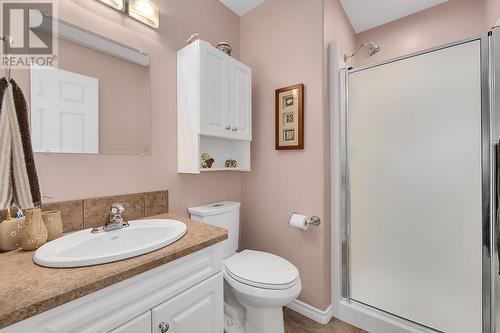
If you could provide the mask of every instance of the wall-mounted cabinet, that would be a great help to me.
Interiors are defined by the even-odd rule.
[[[225,170],[240,171],[250,171],[250,145],[252,138],[252,106],[251,102],[252,82],[252,69],[203,41],[198,40],[179,51],[177,57],[177,108],[178,130],[178,173],[199,173],[205,171],[221,171]],[[201,164],[201,157],[204,152],[208,152],[215,160],[214,165],[209,169],[202,169]],[[238,168],[224,168],[227,159],[236,160],[238,164]]]

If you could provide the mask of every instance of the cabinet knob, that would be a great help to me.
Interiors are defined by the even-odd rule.
[[[239,130],[238,129],[237,127],[233,127],[232,130],[233,131],[235,132]]]
[[[231,130],[231,126],[228,125],[225,129],[227,130]]]
[[[159,324],[160,332],[163,333],[167,333],[169,329],[170,328],[168,323],[162,322]]]

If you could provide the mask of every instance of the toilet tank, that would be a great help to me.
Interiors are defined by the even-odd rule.
[[[238,247],[239,237],[239,224],[240,202],[223,201],[215,203],[189,208],[188,210],[192,219],[227,229],[228,233],[228,239],[223,242],[223,256],[225,258],[237,252]]]

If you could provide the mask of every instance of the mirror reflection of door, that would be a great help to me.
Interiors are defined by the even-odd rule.
[[[99,154],[99,81],[94,78],[54,68],[44,67],[32,67],[31,72],[31,98],[32,108],[31,121],[33,148],[35,152],[66,153],[76,153]]]

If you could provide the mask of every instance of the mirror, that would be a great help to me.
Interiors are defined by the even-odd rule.
[[[31,123],[33,147],[35,152],[54,153],[144,155],[150,153],[150,83],[149,56],[138,50],[133,49],[65,22],[57,20],[58,68],[32,66],[27,76],[30,83],[30,89],[24,90],[31,103]]]

